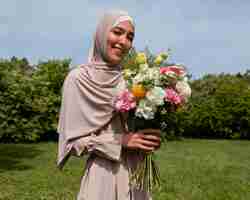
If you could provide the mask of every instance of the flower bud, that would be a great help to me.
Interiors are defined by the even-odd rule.
[[[145,53],[137,53],[136,59],[136,63],[139,64],[144,64],[148,61],[147,60]]]
[[[166,53],[160,53],[160,55],[164,61],[165,60],[168,58],[168,54]]]
[[[159,65],[163,62],[163,58],[159,55],[155,58],[154,63],[154,64]]]
[[[160,53],[156,58],[155,57],[154,64],[159,65],[165,60],[169,57],[168,56],[166,53]]]

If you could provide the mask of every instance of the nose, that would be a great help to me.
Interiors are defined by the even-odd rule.
[[[122,35],[119,39],[119,44],[120,44],[124,47],[128,46],[128,40],[126,36],[127,35]]]

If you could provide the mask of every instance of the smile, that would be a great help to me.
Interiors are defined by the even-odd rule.
[[[118,47],[113,47],[113,48],[115,51],[116,52],[119,54],[123,54],[124,52],[124,50],[122,48]]]

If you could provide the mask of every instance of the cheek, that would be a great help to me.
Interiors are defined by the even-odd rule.
[[[108,55],[109,56],[112,50],[112,42],[113,44],[112,39],[111,41],[109,37],[107,40],[106,49],[105,48],[106,55]]]
[[[115,43],[117,39],[117,38],[114,34],[110,33],[107,38],[107,46],[112,46],[114,42]]]

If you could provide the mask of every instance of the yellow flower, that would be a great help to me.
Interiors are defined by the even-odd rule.
[[[154,62],[154,64],[159,65],[162,63],[163,59],[159,54],[155,59]]]
[[[137,53],[136,59],[136,63],[139,64],[144,64],[148,61],[147,60],[145,53]]]
[[[131,76],[133,72],[129,69],[124,69],[123,72],[123,76],[125,79],[129,79]]]
[[[154,64],[159,65],[165,60],[167,59],[168,55],[165,53],[161,53],[155,58],[154,63]]]
[[[136,84],[132,86],[131,91],[133,95],[137,98],[141,98],[145,97],[146,93],[146,91],[142,84]]]

